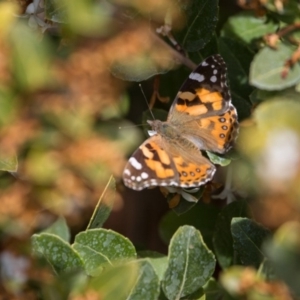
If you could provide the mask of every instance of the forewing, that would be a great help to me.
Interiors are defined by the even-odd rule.
[[[198,145],[200,149],[223,153],[230,149],[238,133],[238,129],[237,112],[231,102],[231,97],[226,75],[227,69],[224,61],[220,55],[214,55],[203,61],[189,76],[189,77],[182,86],[173,103],[168,116],[168,121],[176,126],[183,128],[181,134]]]
[[[228,110],[231,102],[231,97],[227,82],[226,65],[222,57],[218,54],[209,57],[202,62],[189,76],[180,89],[173,103],[169,112],[168,119],[171,122],[177,118],[177,113],[182,113],[187,114],[190,116],[202,117],[221,114]]]

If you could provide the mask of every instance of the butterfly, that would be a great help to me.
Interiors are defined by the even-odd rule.
[[[227,69],[223,58],[218,54],[206,58],[189,76],[180,89],[171,107],[166,121],[154,120],[147,121],[153,129],[149,133],[150,137],[139,147],[129,159],[123,173],[123,181],[126,186],[135,190],[140,190],[153,186],[160,186],[186,188],[199,187],[212,179],[216,170],[215,165],[203,155],[203,151],[208,151],[223,154],[231,148],[238,134],[237,112],[231,101],[230,91],[227,82],[226,73]]]

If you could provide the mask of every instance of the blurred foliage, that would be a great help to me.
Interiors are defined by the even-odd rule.
[[[0,257],[1,275],[0,294],[6,299],[212,299],[286,300],[299,298],[300,266],[300,120],[299,21],[300,15],[299,0],[240,0],[224,2],[200,0],[180,1],[79,0],[73,1],[41,0],[0,0],[0,226],[1,240]],[[167,255],[150,251],[137,252],[137,247],[128,238],[113,230],[101,228],[112,211],[127,204],[122,195],[124,188],[119,180],[128,154],[142,141],[144,135],[135,127],[125,128],[132,123],[125,118],[130,113],[144,122],[149,116],[134,109],[139,105],[129,87],[154,76],[152,102],[162,102],[175,95],[190,70],[183,68],[170,72],[181,64],[191,68],[205,57],[219,52],[226,62],[233,100],[239,115],[240,133],[235,150],[223,157],[210,153],[209,158],[215,163],[226,167],[226,175],[221,173],[209,184],[197,191],[177,190],[167,196],[171,210],[162,219],[159,230],[163,241],[170,246]],[[176,50],[171,40],[177,40],[183,51]],[[160,109],[155,114],[164,118],[166,114]],[[238,5],[234,13],[228,7]],[[219,24],[219,15],[227,22]],[[161,107],[167,108],[168,104],[157,103]],[[201,198],[198,203],[186,202]]]

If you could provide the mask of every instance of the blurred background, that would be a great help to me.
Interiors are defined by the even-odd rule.
[[[170,0],[148,2],[146,7],[139,1],[97,1],[93,2],[79,1],[71,4],[67,1],[36,1],[2,1],[0,12],[0,95],[1,99],[0,122],[0,166],[3,171],[0,175],[1,200],[0,219],[2,248],[6,248],[13,239],[27,240],[29,235],[48,226],[60,215],[65,216],[74,233],[84,229],[101,194],[111,174],[115,176],[118,188],[113,213],[105,225],[129,237],[133,242],[152,249],[166,251],[166,247],[158,237],[157,224],[169,206],[158,190],[139,192],[129,190],[122,185],[121,176],[127,158],[145,137],[140,128],[131,125],[142,122],[143,112],[147,110],[147,104],[137,84],[133,82],[147,79],[153,75],[164,72],[181,66],[172,47],[154,35],[152,29],[164,22],[166,8],[174,21],[174,29],[179,30],[184,24],[184,17]],[[226,21],[226,14],[238,8],[234,1],[222,2],[221,20]],[[154,82],[152,78],[141,85],[149,101],[154,90]],[[172,99],[177,91],[168,81],[161,96]],[[179,87],[189,70],[185,68],[183,75],[176,79]],[[158,103],[159,107],[167,110],[171,102],[164,104]],[[146,21],[150,15],[151,23]]]
[[[94,209],[111,175],[115,178],[116,191],[113,211],[104,226],[127,236],[139,250],[148,249],[167,254],[167,245],[160,236],[158,228],[163,216],[170,210],[168,204],[158,188],[137,192],[123,186],[121,176],[127,159],[146,137],[143,127],[137,127],[146,121],[148,106],[137,82],[142,82],[142,88],[150,104],[154,103],[158,113],[167,112],[180,86],[191,70],[191,61],[197,64],[205,57],[219,51],[227,62],[234,103],[238,110],[241,132],[237,145],[241,158],[232,162],[236,198],[250,200],[253,218],[273,231],[286,222],[299,219],[299,133],[299,105],[291,102],[298,98],[299,87],[287,93],[285,89],[298,84],[300,75],[288,86],[282,86],[284,93],[274,95],[268,85],[259,89],[253,69],[251,87],[248,76],[251,62],[256,52],[266,44],[248,39],[248,35],[239,35],[243,27],[237,23],[230,23],[230,17],[241,11],[251,9],[255,18],[263,15],[262,2],[272,3],[268,9],[278,10],[284,1],[248,1],[222,0],[219,4],[219,20],[207,21],[203,18],[207,31],[202,32],[197,44],[184,39],[189,23],[184,1],[162,0],[158,1],[124,0],[97,1],[39,0],[0,1],[0,241],[0,263],[6,271],[5,287],[0,285],[0,292],[6,290],[12,275],[18,279],[11,284],[19,285],[25,280],[17,270],[28,268],[29,262],[25,256],[30,254],[29,237],[49,226],[60,216],[65,217],[73,235],[86,229]],[[189,60],[177,51],[168,38],[155,33],[163,24],[171,26],[175,39],[185,44],[184,50],[190,49]],[[263,34],[276,31],[279,25],[265,20],[264,32],[256,27],[250,38],[260,39]],[[226,204],[219,201],[216,206],[207,210],[207,215],[216,217],[220,207]],[[259,105],[264,99],[273,100],[264,105]],[[201,200],[208,202],[212,201],[210,196]],[[223,38],[215,42],[221,31]],[[290,19],[282,20],[286,25]]]

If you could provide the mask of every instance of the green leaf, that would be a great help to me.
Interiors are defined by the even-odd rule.
[[[51,49],[51,45],[46,36],[41,40],[39,36],[30,28],[26,25],[22,23],[17,23],[13,28],[13,29],[10,33],[10,38],[13,45],[12,50],[12,59],[14,75],[18,82],[21,88],[25,89],[34,90],[49,85],[51,78],[50,65]]]
[[[15,118],[18,113],[19,107],[18,103],[18,99],[13,91],[14,90],[10,90],[11,87],[7,86],[4,82],[2,84],[0,81],[0,127],[2,127],[15,121]]]
[[[275,33],[278,27],[278,24],[269,19],[265,16],[259,17],[253,12],[242,12],[229,18],[222,30],[221,35],[227,37],[237,40],[238,39],[246,44],[250,44],[254,40],[260,38],[269,33]]]
[[[80,243],[75,243],[72,247],[78,252],[83,262],[85,269],[86,273],[91,276],[98,276],[104,270],[107,265],[111,265],[111,264],[108,258],[104,255],[85,245],[79,244]]]
[[[75,246],[77,243],[86,246],[103,255],[108,258],[111,262],[116,261],[129,259],[136,258],[136,252],[134,247],[128,239],[121,235],[111,230],[101,229],[93,229],[83,232],[79,233],[75,238]]]
[[[62,239],[67,242],[70,242],[70,231],[65,219],[62,217],[60,217],[49,227],[45,230],[42,232],[59,236]]]
[[[99,200],[88,225],[87,228],[88,229],[100,228],[108,218],[113,207],[114,202],[115,198],[115,190],[116,188],[115,183],[115,179],[111,176]]]
[[[223,157],[220,156],[211,152],[207,151],[206,152],[210,160],[213,164],[218,164],[222,166],[226,166],[230,164],[231,160],[227,158]]]
[[[0,170],[3,171],[13,172],[17,172],[18,168],[18,160],[16,155],[6,155],[3,153],[1,153],[0,156]]]
[[[172,238],[169,247],[169,263],[163,279],[162,285],[164,292],[168,299],[178,299],[196,291],[206,283],[214,272],[215,266],[215,259],[213,254],[206,246],[199,231],[190,226],[181,226],[176,232]]]
[[[138,254],[139,257],[143,258],[147,258],[149,262],[150,262],[159,278],[159,280],[162,280],[167,267],[168,261],[168,260],[167,256],[164,255],[157,252],[151,251],[139,251]]]
[[[82,35],[91,37],[98,36],[105,36],[109,34],[114,26],[112,24],[112,14],[114,10],[110,3],[107,1],[103,2],[79,0],[71,2],[67,0],[46,0],[46,11],[47,17],[54,22],[58,22],[65,23],[65,26],[72,32]]]
[[[184,298],[184,299],[189,300],[206,300],[206,294],[205,296],[203,288],[201,288],[191,294],[185,297]]]
[[[40,234],[34,234],[31,239],[32,241],[32,249],[34,254],[44,257],[51,265],[56,272],[59,273],[66,272],[74,270],[79,270],[83,269],[83,263],[77,252],[74,251],[69,244],[59,237],[55,235],[48,233],[42,233]]]
[[[274,271],[278,278],[282,279],[290,288],[297,297],[300,297],[300,288],[299,284],[300,280],[300,236],[300,226],[298,222],[287,222],[278,229],[272,239],[266,241],[263,248],[267,255],[269,259]]]
[[[224,296],[224,292],[220,285],[219,284],[214,278],[211,278],[203,287],[206,298],[204,299],[207,300],[223,299],[225,300]]]
[[[231,233],[231,224],[232,218],[237,217],[244,217],[248,216],[248,210],[249,208],[246,202],[242,200],[238,200],[231,203],[224,208],[220,213],[217,219],[215,229],[213,235],[213,241],[214,251],[220,265],[223,269],[227,268],[234,263],[234,258],[233,239]]]
[[[171,238],[178,228],[183,225],[190,225],[196,228],[201,231],[203,237],[205,242],[209,248],[212,248],[212,235],[214,231],[215,224],[218,214],[221,210],[212,205],[205,204],[199,201],[194,208],[190,210],[186,213],[179,216],[173,211],[168,212],[162,219],[159,228],[159,232],[162,239],[168,244]]]
[[[244,265],[250,265],[258,268],[261,263],[264,260],[265,256],[261,249],[262,242],[270,235],[270,231],[265,228],[251,220],[246,218],[233,218],[231,222],[231,231],[234,243],[233,244],[234,249],[238,254],[241,261]]]
[[[232,92],[232,101],[237,111],[238,116],[238,120],[241,121],[251,116],[251,105],[244,100],[246,99],[242,96],[234,93],[234,89]]]
[[[189,52],[199,51],[201,49],[210,41],[214,33],[218,19],[218,0],[212,0],[209,1],[205,0],[194,0],[190,1],[188,5],[186,1],[179,0],[179,5],[184,12],[186,13],[187,17],[187,23],[185,27],[186,29],[182,38],[178,38],[180,39],[184,49]]]
[[[252,51],[243,44],[234,39],[223,37],[218,39],[220,53],[224,59],[226,63],[228,70],[228,75],[230,91],[231,91],[232,101],[238,112],[239,121],[249,117],[251,112],[251,107],[249,97],[253,89],[249,84],[248,76],[251,62],[253,58],[254,54]]]
[[[122,60],[114,61],[110,68],[111,73],[116,77],[128,81],[134,81],[138,82],[146,80],[154,76],[154,75],[163,74],[171,70],[174,66],[174,60],[169,54],[161,57],[160,59],[160,63],[156,62],[148,53],[140,53],[137,55],[132,57],[128,60]]]
[[[139,264],[135,263],[128,263],[124,264],[118,265],[108,268],[99,275],[99,276],[91,278],[86,287],[84,293],[89,294],[91,290],[97,295],[96,299],[106,299],[110,300],[119,299],[126,299],[135,285],[137,281],[140,274],[139,271]]]
[[[53,22],[60,23],[66,23],[67,21],[66,9],[62,7],[58,7],[54,4],[56,4],[56,1],[54,0],[44,0],[44,5],[45,17],[49,20]]]
[[[266,47],[259,51],[255,57],[251,65],[250,74],[250,83],[254,86],[261,89],[268,90],[281,90],[288,87],[292,86],[296,84],[300,81],[300,67],[297,62],[289,71],[288,75],[284,79],[282,75],[284,70],[285,62],[291,57],[296,48],[293,46],[281,43],[276,50]]]
[[[260,266],[258,271],[258,275],[262,278],[263,278],[268,281],[276,280],[277,279],[275,273],[274,274],[274,269],[272,265],[272,264],[269,259],[264,259]]]
[[[300,93],[293,87],[278,91],[269,91],[257,89],[250,95],[251,102],[255,104],[265,101],[272,102],[270,101],[275,101],[286,102],[292,100],[297,103],[299,98]]]
[[[297,22],[297,18],[298,20],[300,16],[299,6],[297,1],[282,1],[282,9],[280,9],[275,1],[267,1],[262,5],[272,12],[272,16],[283,22],[290,23]]]
[[[132,290],[126,299],[131,300],[136,300],[145,299],[154,300],[158,299],[158,298],[160,291],[160,286],[159,279],[152,265],[149,261],[148,259],[143,259],[132,263],[137,263],[139,266],[139,275]]]
[[[195,52],[189,53],[189,56],[191,60],[196,62],[199,63],[206,58],[210,56],[215,53],[218,53],[219,51],[218,37],[217,36],[215,32],[214,33],[212,37],[208,43],[206,44],[204,48],[199,51],[201,52]]]

